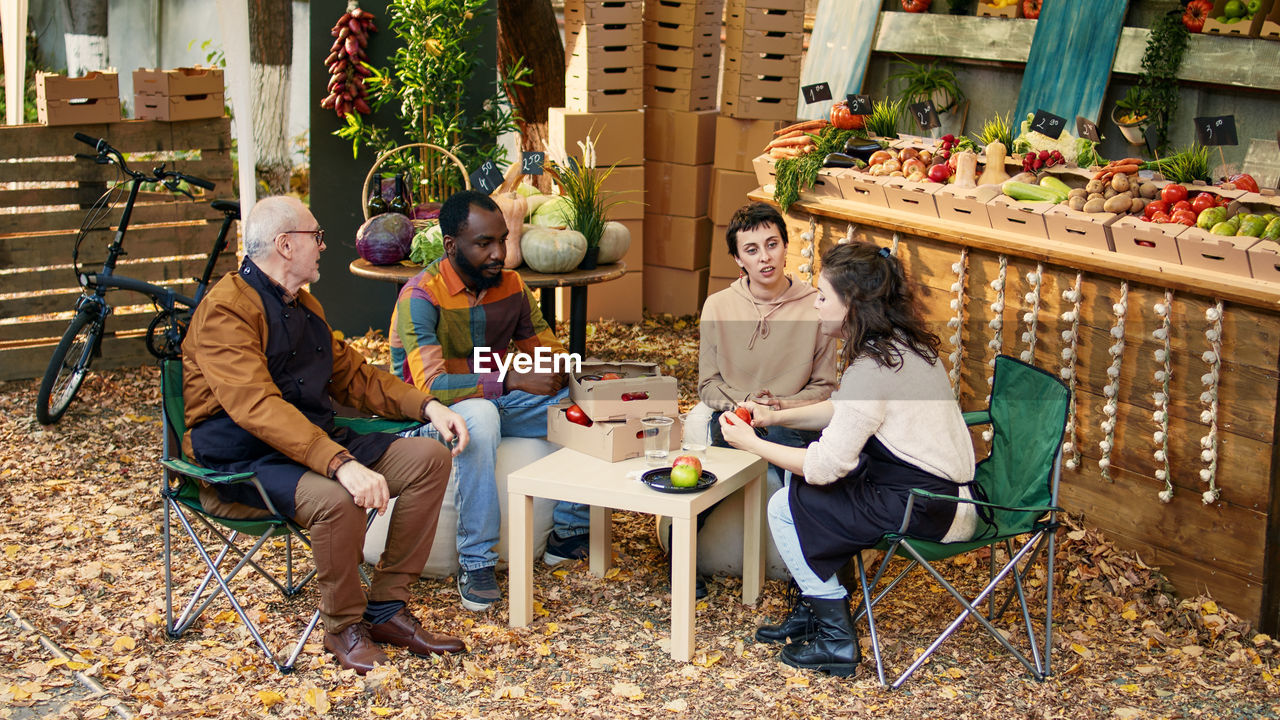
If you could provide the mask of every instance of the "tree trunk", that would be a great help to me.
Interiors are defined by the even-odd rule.
[[[256,101],[254,105],[253,129],[258,155],[255,169],[259,182],[267,186],[269,195],[280,195],[289,192],[292,163],[290,155],[288,134],[293,25],[292,0],[249,0],[251,78],[256,91]]]
[[[61,6],[65,32],[64,37],[69,77],[79,77],[89,71],[102,70],[109,67],[108,34],[108,0],[62,0]]]
[[[549,0],[498,0],[498,62],[500,70],[504,73],[522,58],[529,71],[530,87],[507,87],[506,91],[518,113],[522,151],[546,151],[548,144],[548,107],[564,107],[565,51],[555,13]],[[535,176],[536,184],[545,191],[550,187],[548,175]]]

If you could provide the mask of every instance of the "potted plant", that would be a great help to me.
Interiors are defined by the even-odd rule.
[[[1141,145],[1145,142],[1144,133],[1150,113],[1149,108],[1149,93],[1143,88],[1139,86],[1133,86],[1128,91],[1125,96],[1116,102],[1111,114],[1112,121],[1116,124],[1127,141],[1134,145]]]
[[[568,228],[582,234],[586,241],[586,253],[579,267],[585,270],[595,269],[598,260],[601,238],[605,231],[608,208],[617,203],[606,198],[610,193],[603,190],[603,184],[611,174],[616,164],[605,169],[597,169],[594,139],[588,136],[585,143],[579,143],[582,153],[581,160],[570,157],[563,164],[553,161],[547,164],[546,169],[558,186],[567,204]]]
[[[904,117],[910,118],[909,106],[931,99],[939,117],[940,126],[931,132],[934,138],[945,134],[962,135],[968,104],[954,71],[949,65],[938,63],[914,63],[899,56],[901,60],[907,64],[908,68],[889,77],[890,81],[901,81],[903,85],[900,95]]]

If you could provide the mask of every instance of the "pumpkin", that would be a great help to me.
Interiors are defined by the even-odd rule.
[[[622,223],[615,221],[608,221],[605,225],[599,243],[598,264],[609,264],[619,261],[628,252],[631,242],[631,234],[629,229]]]
[[[528,205],[526,198],[515,191],[493,195],[493,199],[501,210],[508,230],[508,234],[505,242],[506,252],[504,263],[504,269],[515,269],[522,264],[521,237]]]
[[[848,107],[847,101],[840,101],[833,104],[830,114],[830,122],[832,126],[839,130],[845,130],[860,129],[864,127],[865,117],[861,115],[855,115],[851,113]]]
[[[584,258],[587,250],[587,243],[585,237],[577,231],[537,226],[533,226],[523,233],[521,240],[521,248],[524,260],[534,271],[545,273],[564,273],[575,269]]]

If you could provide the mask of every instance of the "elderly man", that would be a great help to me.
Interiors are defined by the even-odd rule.
[[[511,363],[508,350],[532,356],[541,349],[559,353],[565,350],[543,319],[536,300],[517,272],[503,269],[507,228],[500,209],[486,193],[462,190],[446,200],[438,214],[446,254],[402,287],[391,321],[390,338],[392,369],[399,377],[437,396],[464,417],[474,443],[457,458],[456,504],[458,512],[457,548],[460,566],[456,580],[462,606],[471,611],[485,611],[502,596],[494,574],[501,521],[495,471],[497,447],[503,437],[541,437],[546,435],[547,407],[568,396],[564,373],[510,371],[504,375],[494,369],[499,357]],[[543,560],[551,565],[588,556],[589,515],[587,506],[561,502],[553,509],[553,528]],[[405,435],[433,434],[426,426]]]
[[[387,657],[376,643],[391,643],[421,655],[465,650],[461,640],[425,630],[406,606],[410,583],[417,578],[427,560],[452,463],[448,448],[429,438],[408,439],[378,432],[362,435],[334,426],[334,401],[385,417],[429,421],[446,440],[456,440],[455,454],[467,446],[468,434],[462,418],[432,396],[366,364],[362,356],[332,334],[317,300],[302,287],[319,279],[318,260],[325,247],[323,230],[301,201],[288,197],[269,197],[256,204],[245,220],[245,259],[239,270],[225,277],[203,298],[184,341],[185,452],[204,466],[225,472],[255,471],[276,510],[310,530],[326,645],[341,665],[363,674]],[[390,522],[388,540],[365,598],[358,575],[368,508],[385,513],[390,496],[398,498]],[[200,498],[208,510],[222,517],[251,517],[265,506],[253,487],[203,488]]]

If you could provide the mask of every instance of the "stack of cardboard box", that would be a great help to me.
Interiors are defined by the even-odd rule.
[[[644,7],[644,99],[646,107],[685,111],[712,110],[716,108],[720,61],[720,29],[723,7],[722,0],[650,0]]]
[[[90,124],[116,122],[121,120],[121,107],[119,99],[118,76],[115,72],[92,71],[81,77],[73,78],[51,73],[38,72],[36,76],[37,111],[39,123],[46,125]]]
[[[171,70],[149,70],[141,69],[133,71],[133,81],[135,93],[135,114],[136,118],[165,121],[177,121],[221,117],[224,113],[224,89],[223,71],[218,68],[185,67]]]
[[[566,54],[566,108],[579,112],[639,111],[643,104],[641,62],[643,55],[643,4],[641,0],[564,0],[564,19]]]
[[[725,30],[724,71],[721,102],[721,113],[736,118],[781,120],[790,120],[796,116],[799,91],[800,64],[803,46],[803,28],[804,0],[728,0],[725,12]]]
[[[788,123],[781,120],[742,119],[721,115],[717,118],[715,135],[716,139],[710,196],[710,218],[714,225],[713,231],[714,241],[710,258],[710,274],[708,294],[724,289],[739,276],[739,268],[728,252],[726,233],[734,212],[749,202],[747,194],[759,186],[759,180],[753,166],[753,160],[773,138],[774,131]],[[788,271],[794,274],[795,270],[789,263]]]

